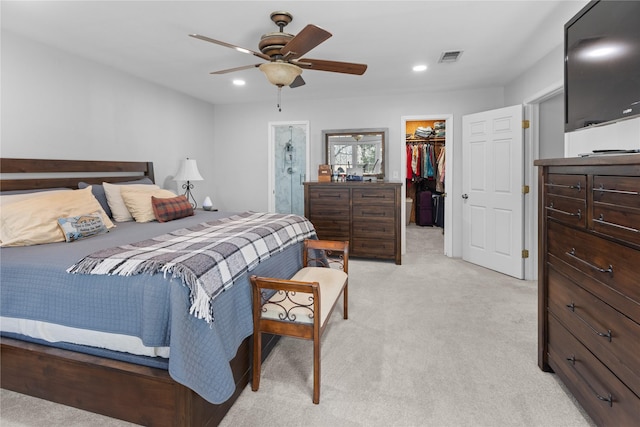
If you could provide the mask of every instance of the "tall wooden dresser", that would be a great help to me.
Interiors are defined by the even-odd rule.
[[[625,426],[640,425],[640,154],[627,155],[539,160],[540,205],[539,214],[539,327],[538,364],[542,370],[555,372],[599,426]]]
[[[350,182],[305,182],[305,215],[313,224],[320,239],[349,241],[349,256],[394,260],[396,264],[401,264],[401,183],[381,182],[374,183],[354,181]]]

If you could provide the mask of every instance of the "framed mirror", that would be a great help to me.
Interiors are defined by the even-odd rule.
[[[322,130],[322,137],[325,144],[325,163],[330,165],[333,174],[344,175],[361,175],[365,179],[374,177],[381,180],[385,178],[385,145],[388,138],[388,128],[365,128],[363,129],[350,129]]]

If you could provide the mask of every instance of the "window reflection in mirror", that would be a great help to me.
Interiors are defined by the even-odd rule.
[[[378,129],[351,129],[327,130],[322,132],[325,143],[325,162],[330,165],[333,174],[359,175],[381,179],[385,177],[384,163],[385,147],[388,131],[385,127]]]

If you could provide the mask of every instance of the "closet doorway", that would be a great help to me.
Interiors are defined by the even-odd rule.
[[[403,208],[403,235],[406,236],[406,226],[424,226],[441,228],[444,235],[444,244],[443,253],[447,256],[452,256],[452,239],[451,226],[452,220],[451,200],[447,196],[447,188],[451,188],[451,181],[446,178],[452,176],[453,120],[453,114],[438,114],[419,116],[403,116],[401,127],[404,131],[402,145],[402,153],[404,168],[401,174],[405,183],[405,190]],[[404,253],[406,250],[406,237],[402,244]]]
[[[269,122],[269,212],[304,215],[304,182],[309,173],[308,167],[309,159],[309,121],[298,121],[294,122]]]

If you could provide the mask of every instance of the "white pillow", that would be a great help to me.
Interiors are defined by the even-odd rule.
[[[99,212],[105,225],[110,229],[114,226],[92,193],[90,186],[82,190],[54,192],[41,196],[25,199],[3,206],[0,215],[0,239],[3,246],[24,246],[65,241],[64,235],[58,224],[58,218],[65,217],[70,217],[92,212]]]
[[[0,195],[0,207],[4,206],[23,200],[41,197],[50,195],[56,193],[70,191],[74,191],[70,189],[63,189],[47,190],[34,192],[22,193],[8,194],[4,194]]]
[[[126,205],[121,195],[121,188],[126,186],[112,184],[103,182],[103,186],[108,204],[112,212],[112,216],[115,221],[120,222],[133,221],[133,218]],[[139,189],[159,189],[160,187],[156,185],[142,184],[132,184],[125,187]]]
[[[145,186],[147,188],[131,188],[133,185],[128,186],[123,186],[121,190],[121,195],[126,206],[136,222],[148,222],[156,220],[152,202],[152,196],[158,198],[173,198],[177,195],[168,190],[162,189],[152,189]]]

